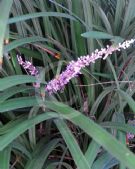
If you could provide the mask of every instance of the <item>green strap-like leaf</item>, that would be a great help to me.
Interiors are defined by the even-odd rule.
[[[0,151],[1,151],[14,140],[24,132],[37,124],[43,121],[53,118],[58,118],[59,116],[59,115],[55,113],[49,112],[50,113],[46,113],[39,115],[38,115],[30,119],[25,120],[17,125],[12,127],[11,126],[10,124],[10,128],[11,127],[10,131],[7,133],[1,136],[0,137]]]
[[[0,66],[1,66],[3,54],[3,44],[6,31],[7,24],[10,11],[13,1],[14,0],[1,0],[0,3]]]
[[[10,162],[10,159],[11,147],[10,146],[6,147],[3,151],[0,151],[0,169],[9,169],[10,168],[9,166]]]
[[[90,119],[72,108],[68,106],[58,102],[52,102],[46,101],[46,103],[47,107],[53,110],[58,112],[63,116],[78,126],[83,130],[90,136],[99,144],[104,147],[107,151],[120,161],[120,162],[126,166],[130,169],[134,169],[135,163],[135,157],[133,153],[126,148],[126,146],[121,143],[117,140],[110,134],[100,126]]]
[[[40,42],[38,41],[43,42],[48,42],[49,40],[45,38],[37,36],[32,36],[34,37],[29,37],[18,39],[13,41],[7,45],[5,46],[4,51],[4,52],[8,52],[11,51],[11,50],[23,45],[26,44],[34,42]]]
[[[126,133],[130,132],[131,133],[135,134],[135,127],[128,124],[126,124],[119,122],[115,123],[117,122],[104,122],[99,124],[105,128],[107,128],[116,129],[122,131]]]
[[[35,98],[37,97],[32,96],[34,97],[24,97],[12,99],[6,101],[1,103],[0,106],[0,113],[2,113],[8,111],[17,109],[22,108],[30,107],[35,106],[39,106],[41,102],[39,102],[41,101]]]
[[[53,17],[51,16],[56,17],[62,17],[74,20],[77,20],[75,18],[68,14],[56,12],[37,12],[39,13],[35,12],[37,13],[32,13],[28,14],[15,17],[11,18],[8,20],[8,24],[17,23],[15,22],[25,21],[26,20],[35,18],[40,17],[49,17],[49,16]]]
[[[128,104],[131,109],[132,109],[133,113],[135,113],[135,102],[131,96],[125,92],[121,90],[118,90],[118,92],[122,97],[122,98],[126,99],[125,100]]]
[[[8,88],[12,87],[16,85],[27,83],[32,83],[36,82],[36,78],[32,76],[28,75],[13,75],[15,76],[11,76],[0,79],[0,91],[2,91]]]
[[[120,163],[113,157],[113,156],[106,152],[104,154],[100,155],[94,163],[92,167],[92,169],[99,169],[97,168],[104,169],[109,169],[114,166]]]
[[[88,31],[90,32],[86,32],[82,34],[81,35],[81,36],[87,38],[100,39],[112,39],[113,37],[113,36],[109,34],[104,32],[94,31]]]
[[[92,140],[88,147],[87,152],[86,150],[85,156],[89,163],[90,168],[91,168],[94,161],[100,149],[100,145],[93,140]]]
[[[36,146],[35,150],[36,152],[38,147],[38,153],[33,152],[32,159],[28,160],[27,165],[26,163],[25,169],[42,169],[43,166],[48,156],[56,147],[60,140],[61,139],[54,139],[52,140],[47,144],[46,145],[44,140],[43,144],[41,141],[41,145]]]
[[[63,120],[57,119],[59,120],[55,120],[55,122],[67,145],[72,155],[72,157],[73,157],[78,169],[90,169],[89,166],[89,164],[87,160],[80,149],[80,146],[79,148],[78,144],[73,135],[66,124]]]
[[[5,100],[18,93],[24,92],[29,93],[27,92],[31,93],[29,92],[34,92],[35,88],[34,90],[34,87],[28,86],[23,87],[25,86],[14,86],[14,87],[6,89],[7,90],[3,90],[5,91],[1,93],[0,96],[0,103],[5,101]]]

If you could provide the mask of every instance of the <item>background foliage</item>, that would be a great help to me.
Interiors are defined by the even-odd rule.
[[[99,49],[109,44],[117,43],[127,39],[134,38],[135,26],[135,0],[25,0],[21,1],[15,0],[0,0],[0,23],[1,27],[0,36],[0,62],[1,66],[0,71],[0,161],[0,169],[65,169],[111,169],[127,169],[125,168],[134,169],[135,163],[135,155],[127,148],[126,139],[126,133],[130,132],[135,134],[135,128],[127,124],[128,117],[135,112],[134,92],[135,94],[134,79],[135,67],[134,46],[126,51],[117,52],[108,57],[106,61],[100,60],[84,69],[79,77],[75,78],[66,86],[64,90],[54,95],[50,96],[45,92],[44,88],[45,84],[53,78],[58,76],[71,60],[75,60],[80,56],[86,55],[92,53],[95,49]],[[21,67],[18,63],[16,56],[17,53],[22,55],[25,59],[31,61],[39,69],[40,75],[39,79],[29,75]],[[32,84],[38,80],[41,84],[40,89],[35,89]],[[54,53],[52,56],[46,50],[46,49]]]

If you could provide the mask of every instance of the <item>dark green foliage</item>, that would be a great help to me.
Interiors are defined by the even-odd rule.
[[[90,0],[25,0],[21,1],[13,0],[0,0],[0,23],[1,27],[0,36],[0,63],[2,66],[0,69],[0,150],[0,169],[75,169],[75,168],[82,169],[127,169],[135,169],[135,155],[127,148],[126,141],[126,133],[130,132],[135,134],[135,128],[126,124],[127,114],[135,112],[135,103],[134,99],[135,87],[134,83],[135,71],[135,47],[133,46],[127,50],[114,53],[105,60],[99,60],[95,63],[83,69],[81,75],[73,79],[69,84],[65,86],[64,90],[54,95],[50,96],[45,92],[45,84],[53,78],[57,78],[62,71],[71,60],[75,60],[80,56],[92,53],[96,49],[104,47],[108,44],[116,45],[124,40],[134,38],[135,26],[135,0]],[[18,63],[16,56],[17,53],[22,55],[25,59],[31,61],[36,66],[40,73],[38,78],[28,75],[21,67]],[[34,82],[41,82],[40,88],[34,88]],[[53,53],[49,54],[46,49]],[[5,44],[8,39],[9,43]],[[60,56],[59,60],[57,56]]]

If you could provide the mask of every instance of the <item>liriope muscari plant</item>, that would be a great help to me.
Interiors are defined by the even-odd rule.
[[[68,84],[71,79],[81,74],[81,69],[87,66],[91,63],[95,63],[96,60],[100,58],[104,59],[104,60],[115,51],[120,51],[121,49],[125,49],[131,47],[129,46],[135,42],[135,39],[130,39],[132,40],[127,40],[122,43],[120,43],[117,45],[110,45],[112,46],[107,45],[106,48],[101,48],[101,50],[96,49],[91,55],[82,56],[77,59],[77,61],[70,61],[66,68],[66,70],[61,73],[57,78],[55,78],[50,81],[49,81],[45,87],[45,91],[49,93],[49,95],[53,94],[63,89],[64,88],[66,84]],[[23,61],[21,56],[17,55],[18,60],[20,65],[22,65],[22,66],[26,71],[32,75],[36,76],[38,75],[38,71],[35,66],[33,66],[31,62],[27,61]],[[39,86],[38,84],[37,86]]]

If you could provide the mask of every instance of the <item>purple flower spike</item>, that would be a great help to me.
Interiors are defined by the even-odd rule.
[[[17,54],[17,58],[19,63],[26,71],[27,72],[31,75],[34,76],[38,76],[39,73],[35,66],[33,66],[31,62],[27,61],[23,61],[22,57],[18,55]],[[34,83],[33,82],[33,86],[36,88],[39,88],[40,87],[40,83],[38,82]]]
[[[104,60],[115,51],[120,51],[121,49],[125,49],[135,42],[135,39],[130,39],[132,40],[128,40],[122,43],[120,43],[116,46],[112,45],[112,46],[107,45],[106,48],[101,48],[100,52],[97,48],[91,55],[82,56],[77,59],[77,61],[73,61],[69,62],[68,67],[67,65],[66,70],[61,73],[58,77],[54,79],[49,82],[48,83],[45,87],[45,91],[47,91],[50,95],[57,92],[58,91],[63,89],[66,84],[68,84],[71,79],[81,74],[81,69],[89,65],[91,64],[89,63],[95,63],[96,60],[100,58],[103,58]],[[37,76],[39,73],[35,66],[33,66],[31,62],[27,61],[23,61],[21,56],[17,55],[17,58],[20,65],[30,74],[34,76]],[[40,85],[37,83],[36,82],[35,87],[39,87]]]
[[[17,55],[17,58],[20,65],[22,65],[23,68],[29,73],[31,73],[29,74],[35,76],[38,75],[38,70],[34,67],[36,66],[33,66],[31,62],[27,61],[23,61],[21,56]]]
[[[61,73],[58,77],[52,80],[46,85],[45,89],[50,95],[57,92],[57,91],[62,90],[67,83],[73,78],[77,76],[77,75],[81,73],[80,70],[86,66],[87,66],[91,63],[95,63],[95,59],[96,60],[100,58],[101,58],[105,59],[115,51],[120,51],[121,49],[125,49],[129,47],[129,46],[135,42],[135,39],[130,39],[132,40],[128,40],[122,43],[119,43],[118,46],[113,46],[115,45],[110,46],[106,45],[108,46],[105,48],[101,48],[101,50],[96,49],[95,52],[90,55],[82,56],[81,57],[76,60],[78,61],[73,61],[69,62],[69,64],[66,68],[66,70]]]

